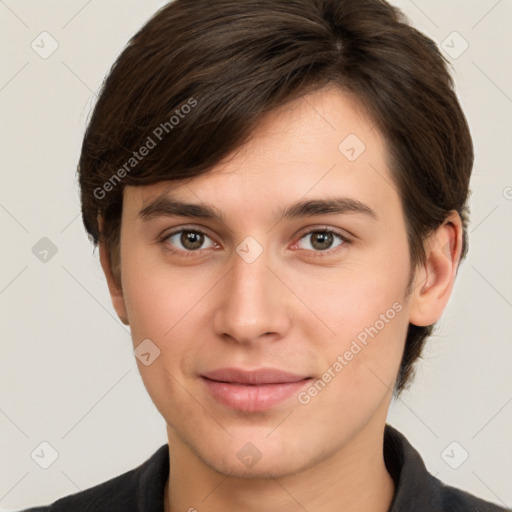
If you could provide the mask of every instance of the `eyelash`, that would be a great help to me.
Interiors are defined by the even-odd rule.
[[[314,253],[314,257],[327,257],[343,249],[344,246],[351,244],[351,240],[340,233],[330,228],[326,228],[318,227],[302,234],[298,240],[299,241],[305,237],[317,233],[329,233],[340,239],[343,243],[335,247],[335,248],[323,251],[311,251],[307,249],[302,249]],[[162,236],[157,242],[165,246],[165,248],[173,254],[183,253],[180,257],[188,258],[191,257],[197,257],[197,254],[202,250],[200,249],[194,251],[180,250],[174,250],[169,248],[168,239],[174,235],[186,232],[201,234],[211,239],[211,237],[203,230],[196,228],[181,228],[181,229],[173,231]]]

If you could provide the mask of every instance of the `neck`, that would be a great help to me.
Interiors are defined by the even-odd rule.
[[[173,431],[169,429],[170,465],[172,469],[165,489],[165,512],[194,511],[222,512],[238,510],[253,512],[264,510],[270,512],[295,512],[299,510],[330,512],[360,512],[388,512],[394,493],[394,483],[385,466],[383,454],[383,427],[378,429],[369,426],[361,431],[345,446],[321,461],[300,472],[276,479],[269,474],[268,478],[248,479],[231,477],[220,473],[207,465],[192,452]]]

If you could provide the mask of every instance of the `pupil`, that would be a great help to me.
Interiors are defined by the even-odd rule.
[[[325,249],[329,247],[332,243],[332,237],[333,237],[332,233],[320,232],[316,232],[314,238],[315,242],[313,245],[317,248],[321,249]],[[319,241],[319,247],[314,244]]]
[[[181,242],[184,247],[191,249],[196,249],[201,247],[203,240],[203,235],[199,233],[195,232],[183,232],[181,238]]]

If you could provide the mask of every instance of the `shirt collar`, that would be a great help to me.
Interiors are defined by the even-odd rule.
[[[440,481],[429,473],[420,455],[407,440],[404,435],[390,425],[386,423],[384,434],[384,458],[387,469],[395,483],[395,493],[388,512],[404,512],[412,510],[416,511],[427,510],[441,510],[442,506],[439,490]]]
[[[394,496],[388,512],[403,512],[427,510],[425,506],[430,510],[442,510],[442,505],[439,491],[441,482],[428,472],[420,455],[412,446],[403,434],[387,423],[384,432],[384,458],[387,469],[393,479],[395,486]],[[168,443],[159,448],[147,462],[140,468],[141,472],[138,480],[137,499],[137,507],[140,512],[152,510],[164,511],[164,494],[165,486],[169,473],[169,456]]]

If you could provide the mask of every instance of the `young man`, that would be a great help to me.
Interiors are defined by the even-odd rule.
[[[450,298],[459,263],[467,251],[467,195],[473,160],[471,137],[444,62],[434,43],[405,23],[397,10],[380,0],[177,0],[160,10],[131,40],[106,79],[85,136],[79,167],[84,224],[99,251],[115,310],[130,329],[144,385],[167,424],[168,442],[141,466],[118,477],[34,511],[208,511],[437,512],[498,511],[504,509],[443,483],[428,473],[420,457],[402,434],[385,423],[391,398],[410,382],[413,364]]]

